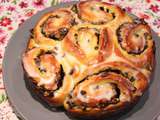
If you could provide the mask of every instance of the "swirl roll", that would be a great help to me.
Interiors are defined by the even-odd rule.
[[[49,46],[53,46],[60,41],[64,40],[63,39],[66,35],[71,27],[76,24],[75,18],[74,17],[72,13],[69,9],[59,9],[48,13],[43,16],[42,17],[38,22],[33,30],[33,36],[36,42],[36,43],[41,44],[48,44]]]
[[[44,49],[38,48],[33,48],[25,53],[23,56],[23,63],[24,69],[28,78],[29,78],[29,82],[36,94],[39,96],[46,102],[50,105],[57,106],[61,106],[63,103],[65,96],[67,95],[71,88],[71,79],[67,76],[66,76],[64,72],[63,67],[57,60],[54,56],[54,55],[53,51],[45,51]]]
[[[151,31],[149,26],[142,20],[135,20],[135,22],[131,23],[125,23],[120,26],[117,30],[117,40],[118,38],[116,45],[116,51],[117,55],[118,55],[130,61],[136,65],[138,67],[144,68],[145,69],[149,71],[153,70],[154,58],[154,54],[153,54],[155,50],[154,47],[154,42],[152,39]]]
[[[110,55],[111,54],[112,46],[112,41],[111,43],[110,35],[112,34],[110,30],[106,28],[102,29],[103,30],[88,26],[77,26],[72,28],[63,41],[63,47],[66,51],[74,56],[80,61],[85,64],[88,65],[95,63],[98,63],[104,61],[106,57]]]
[[[127,64],[120,62],[113,62],[103,65],[89,68],[85,73],[86,77],[79,82],[70,93],[65,101],[64,105],[67,110],[71,114],[74,116],[81,116],[90,118],[97,117],[98,117],[109,114],[116,110],[116,112],[120,111],[124,109],[129,105],[133,104],[142,94],[147,87],[148,85],[148,78],[145,77],[141,72]]]
[[[77,10],[79,18],[82,19],[82,20],[93,24],[100,25],[108,23],[111,21],[112,21],[118,17],[119,15],[123,14],[123,12],[118,10],[119,8],[115,6],[105,3],[101,2],[98,2],[94,0],[92,1],[85,1],[81,2],[76,6],[73,7],[77,7]]]

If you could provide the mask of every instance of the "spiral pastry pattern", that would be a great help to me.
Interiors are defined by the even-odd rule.
[[[131,104],[136,101],[138,97],[142,95],[148,85],[148,82],[146,76],[135,68],[130,66],[130,65],[120,62],[109,62],[97,66],[95,67],[88,68],[85,72],[85,76],[74,88],[70,93],[66,99],[64,104],[66,109],[70,112],[76,116],[80,116],[91,117],[89,116],[99,117],[108,114],[113,111],[119,111],[129,104]]]
[[[33,92],[49,105],[56,107],[63,106],[69,114],[76,117],[87,118],[91,119],[104,116],[109,116],[124,110],[135,104],[143,94],[148,87],[150,82],[150,77],[154,68],[155,60],[155,47],[150,28],[144,20],[131,18],[124,10],[117,6],[107,3],[94,0],[90,1],[83,1],[65,8],[57,9],[43,15],[31,32],[31,33],[26,50],[23,54],[22,61],[25,73],[27,76],[29,82],[33,89]]]

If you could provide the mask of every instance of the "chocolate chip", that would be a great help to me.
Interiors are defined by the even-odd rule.
[[[83,111],[86,111],[87,109],[86,105],[85,107],[84,105],[82,108]]]
[[[104,7],[100,7],[100,10],[104,11]]]
[[[38,70],[39,68],[39,71],[45,73],[43,72],[47,72],[48,71],[44,68],[40,68],[39,66]]]
[[[78,40],[76,40],[76,43],[79,47],[79,43]]]
[[[68,95],[69,99],[72,99],[72,95],[70,94]]]
[[[95,24],[105,24],[107,22],[103,21],[101,21],[97,23]]]
[[[134,82],[135,80],[136,79],[132,76],[130,79],[131,82]]]
[[[97,46],[95,46],[95,50],[98,50],[99,47]]]
[[[110,10],[107,8],[106,11],[108,14]]]
[[[70,22],[72,26],[77,25],[77,21],[76,23],[75,19],[72,19]]]
[[[128,73],[126,71],[124,74],[123,72],[123,76],[127,78],[129,77]]]
[[[81,95],[86,95],[87,92],[83,90],[81,90],[80,94],[81,92]]]
[[[62,18],[58,15],[54,15],[56,16],[52,16],[50,17],[60,18]]]
[[[138,38],[140,36],[136,33],[133,35]]]
[[[46,33],[45,28],[44,30],[45,26],[46,23],[43,24],[45,25],[43,25],[41,30],[42,34],[46,37],[48,37],[55,40],[60,40],[64,38],[64,37],[68,32],[68,28],[64,28],[66,27],[58,29],[58,31],[50,33]],[[71,24],[75,24],[75,23],[74,19],[72,22],[71,20]],[[54,17],[59,18],[59,16],[57,15],[55,16],[51,16]]]
[[[34,57],[34,60],[37,66],[40,66],[40,60],[37,56],[35,59]]]
[[[132,90],[134,93],[137,89],[137,88],[133,86]]]
[[[70,108],[72,108],[76,106],[73,102],[69,101],[67,101],[67,105],[68,104]]]
[[[73,68],[72,68],[69,73],[69,75],[72,75],[74,73],[75,69]]]
[[[115,13],[112,13],[113,20],[116,16],[115,15]]]
[[[68,29],[66,28],[60,28],[59,31],[61,36],[63,37],[68,33]]]
[[[115,98],[119,98],[121,93],[121,90],[117,87],[119,86],[115,85],[116,87],[115,86],[116,94]]]
[[[99,38],[100,34],[96,32],[95,33],[96,37]]]
[[[97,37],[97,45],[99,45],[99,41],[100,35],[99,33],[95,32],[95,36]]]
[[[48,50],[45,54],[53,54],[51,53],[53,52]]]
[[[76,4],[74,4],[71,9],[74,13],[78,13],[78,9]]]
[[[82,110],[85,111],[88,109],[85,107],[83,107]]]
[[[48,36],[48,37],[52,39],[59,40],[57,36],[53,33]],[[46,35],[46,37],[47,37],[47,36]]]
[[[125,13],[126,9],[125,8],[122,9]]]
[[[78,34],[77,33],[75,34],[74,35],[75,40],[78,40]]]
[[[48,97],[54,97],[54,92],[51,92]]]
[[[30,33],[33,33],[33,29],[30,29]]]

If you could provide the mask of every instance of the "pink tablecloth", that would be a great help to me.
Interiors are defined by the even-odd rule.
[[[2,61],[5,49],[5,45],[6,46],[8,41],[11,37],[12,35],[25,20],[29,18],[33,15],[38,11],[42,10],[52,5],[55,5],[61,2],[68,2],[72,0],[0,0],[0,120],[18,120],[18,119],[14,113],[14,112],[9,103],[5,92],[5,88],[3,84],[2,75]],[[103,0],[111,3],[119,5],[124,8],[129,12],[135,14],[141,18],[144,18],[150,25],[155,32],[160,35],[160,0]]]

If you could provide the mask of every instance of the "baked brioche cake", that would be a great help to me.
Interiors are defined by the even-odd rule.
[[[150,81],[150,77],[154,67],[155,52],[155,48],[151,33],[151,29],[145,21],[141,19],[133,18],[118,6],[103,2],[93,0],[91,1],[83,1],[66,8],[60,8],[47,13],[42,16],[34,27],[25,52],[22,57],[22,61],[25,73],[28,77],[28,80],[33,89],[33,92],[49,105],[55,107],[64,106],[65,110],[70,114],[77,117],[90,118],[98,118],[102,116],[108,116],[121,111],[136,103],[143,94],[149,85]]]

